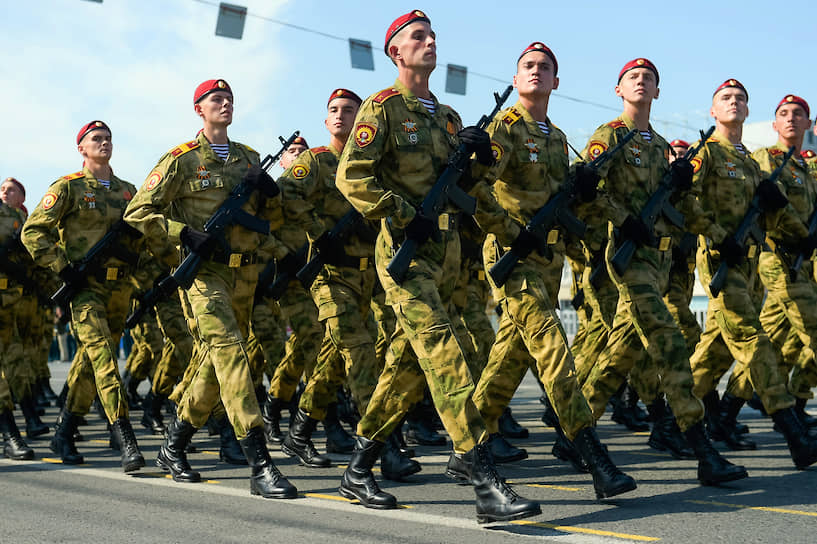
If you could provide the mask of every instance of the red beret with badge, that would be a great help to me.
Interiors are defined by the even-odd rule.
[[[413,10],[397,18],[389,27],[386,33],[384,48],[384,52],[388,57],[388,49],[391,39],[401,30],[410,24],[417,21],[423,21],[431,25],[430,20],[424,12],[417,10]]]
[[[208,95],[217,91],[223,91],[228,93],[232,96],[233,94],[228,83],[222,79],[212,79],[202,82],[196,89],[194,95],[194,104],[196,104]]]
[[[26,192],[24,187],[20,181],[13,177],[9,177],[5,179],[3,183],[8,182],[9,182],[15,185],[21,192],[24,198],[26,196]]]
[[[362,103],[362,100],[357,94],[350,90],[342,88],[333,90],[327,102],[327,107],[334,99],[344,98],[352,100],[359,105]]]
[[[558,72],[558,63],[556,59],[554,54],[551,49],[541,42],[533,42],[521,53],[517,61],[517,62],[525,55],[531,52],[539,51],[546,54],[552,61],[554,65],[554,77]]]
[[[631,61],[624,65],[620,72],[618,76],[618,82],[620,82],[625,73],[631,70],[638,68],[645,68],[651,70],[655,74],[656,80],[656,85],[658,85],[659,80],[659,76],[658,71],[654,64],[646,58],[638,58]]]
[[[299,136],[294,139],[290,145],[301,145],[307,148],[308,149],[309,147],[306,141],[303,137]]]
[[[737,79],[732,78],[727,80],[718,87],[713,94],[713,98],[720,90],[727,88],[736,88],[742,90],[746,96],[748,102],[748,92],[744,86]]]
[[[793,94],[789,94],[784,97],[777,106],[775,110],[775,114],[779,109],[780,107],[786,104],[796,104],[802,107],[805,111],[807,117],[810,117],[810,109],[808,103],[802,98]]]
[[[680,147],[689,148],[690,144],[686,141],[680,139],[676,139],[669,143],[671,147]]]
[[[98,120],[96,120],[88,123],[82,127],[78,133],[76,141],[78,146],[87,134],[95,130],[102,129],[108,130],[108,132],[111,132],[109,127],[103,122]]]

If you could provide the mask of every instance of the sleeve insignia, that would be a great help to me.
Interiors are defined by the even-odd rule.
[[[785,153],[781,150],[776,148],[769,148],[768,150],[771,155],[775,157],[779,156],[784,154]]]
[[[132,195],[130,191],[129,190],[125,190],[123,193],[123,196],[124,200],[128,201],[132,200]]]
[[[510,126],[519,120],[522,116],[518,111],[512,108],[503,116],[502,120],[506,125]]]
[[[615,120],[607,124],[608,127],[615,129],[622,128],[626,128],[626,123],[620,120]]]
[[[393,88],[389,88],[381,91],[374,96],[372,100],[376,103],[380,104],[389,98],[400,94],[400,92]]]
[[[601,142],[597,141],[593,141],[589,144],[587,154],[589,160],[594,160],[604,152],[607,150],[608,146]]]
[[[311,149],[312,153],[316,155],[321,153],[330,152],[330,149],[326,146],[320,146],[322,147],[318,147]]]
[[[146,190],[150,191],[156,188],[162,179],[162,174],[159,172],[154,171],[154,172],[150,174],[146,181],[145,186]]]
[[[373,141],[377,131],[377,127],[368,123],[359,123],[354,131],[354,139],[359,148],[364,148]]]
[[[700,170],[702,166],[702,159],[699,157],[695,157],[689,162],[692,164],[694,173],[698,173]]]
[[[170,152],[173,157],[178,157],[196,148],[201,147],[198,141],[194,140],[183,144],[175,148]]]
[[[502,146],[498,143],[492,140],[491,143],[491,147],[495,162],[499,162],[504,154],[504,150]]]
[[[85,175],[83,171],[79,171],[72,174],[67,175],[62,179],[68,180],[72,180],[81,178],[85,177]]]
[[[804,150],[801,152],[801,156],[806,159],[810,159],[815,157],[816,156],[817,156],[813,150]]]
[[[300,180],[306,177],[309,173],[309,168],[305,165],[298,164],[293,167],[292,172],[293,177],[297,180]]]
[[[51,192],[47,192],[42,199],[41,204],[43,210],[48,210],[54,206],[58,199],[58,194]]]
[[[719,140],[713,137],[710,137],[707,141],[707,143],[718,143],[719,141]]]

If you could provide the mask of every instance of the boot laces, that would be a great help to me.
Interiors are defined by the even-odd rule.
[[[493,461],[493,457],[488,447],[484,446],[478,447],[478,453],[482,467],[482,470],[488,480],[492,482],[494,487],[498,489],[503,495],[509,498],[512,502],[520,497],[507,482],[505,478],[500,476]]]

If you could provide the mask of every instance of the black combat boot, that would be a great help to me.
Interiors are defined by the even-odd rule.
[[[32,392],[34,399],[35,405],[37,408],[39,413],[42,415],[38,410],[43,410],[51,405],[50,401],[46,397],[42,385],[42,380],[38,380],[32,384]]]
[[[346,498],[359,501],[365,507],[375,509],[395,509],[397,505],[396,497],[381,490],[378,485],[372,472],[373,467],[384,447],[384,443],[371,440],[361,436],[355,436],[355,448],[348,465],[342,477],[339,493]]]
[[[503,464],[522,460],[528,457],[527,451],[523,448],[518,448],[509,443],[500,433],[494,433],[489,435],[486,445],[490,449],[493,459],[496,464]]]
[[[344,429],[340,423],[337,412],[338,407],[337,403],[332,403],[327,407],[326,416],[322,422],[326,437],[326,447],[327,453],[339,453],[346,454],[351,453],[354,449],[354,438]]]
[[[748,477],[748,473],[743,466],[733,464],[722,457],[712,444],[706,433],[703,422],[699,421],[684,432],[684,436],[693,449],[698,462],[698,469],[697,476],[702,485],[715,485]]]
[[[357,424],[360,419],[357,408],[351,395],[342,387],[337,390],[338,410],[338,417],[340,421],[347,424],[352,430],[356,429]]]
[[[166,397],[162,395],[157,395],[150,391],[144,398],[142,405],[143,407],[143,415],[141,419],[142,426],[150,430],[153,435],[164,435],[166,428],[163,419],[162,410]]]
[[[145,461],[139,450],[137,442],[130,423],[129,419],[125,417],[119,417],[112,425],[112,432],[116,435],[121,447],[121,463],[124,472],[131,472],[139,469],[145,466]]]
[[[46,377],[40,380],[40,387],[45,397],[49,402],[53,402],[57,400],[57,395],[53,390],[50,384],[50,379]]]
[[[230,464],[237,465],[248,465],[247,460],[238,441],[233,427],[226,415],[215,422],[219,428],[219,438],[220,444],[219,457],[220,461]]]
[[[760,412],[762,416],[767,416],[768,414],[766,411],[762,401],[757,392],[754,392],[751,399],[747,401],[747,405],[752,408]]]
[[[432,412],[436,412],[432,404],[430,407],[425,403],[421,401],[414,406],[408,413],[406,419],[407,428],[406,433],[406,441],[411,444],[431,446],[440,446],[446,444],[446,438],[437,433],[432,423]]]
[[[452,452],[446,467],[445,476],[455,481],[460,485],[471,484],[472,476],[472,466],[465,458],[465,454],[461,454],[454,452]]]
[[[64,408],[65,403],[67,398],[68,390],[67,380],[64,384],[60,394],[58,395],[56,400],[56,404],[60,409]]]
[[[638,398],[635,392],[625,382],[616,394],[611,397],[610,403],[613,407],[611,419],[615,422],[623,425],[628,429],[635,432],[641,432],[649,430],[649,425],[644,421],[640,419],[637,411],[638,407],[637,402]]]
[[[505,438],[516,439],[526,439],[529,437],[529,433],[528,429],[520,425],[514,418],[510,407],[506,407],[503,412],[498,421],[499,431]]]
[[[538,503],[519,496],[498,473],[487,444],[482,443],[463,455],[464,462],[471,466],[471,476],[476,496],[476,511],[478,523],[501,522],[530,517],[541,514],[541,509]]]
[[[74,443],[74,435],[77,431],[77,416],[64,409],[58,417],[54,435],[50,443],[50,449],[61,458],[63,464],[72,465],[82,464],[84,461],[83,457],[79,454]]]
[[[773,413],[771,416],[776,426],[786,439],[791,455],[796,467],[801,470],[817,462],[817,441],[808,435],[808,430],[797,416],[795,409],[791,407]]]
[[[138,394],[137,389],[139,385],[139,381],[126,369],[123,374],[122,379],[123,387],[130,410],[137,410],[143,405],[144,399]]]
[[[165,439],[159,450],[156,462],[157,466],[170,472],[174,481],[181,482],[201,482],[201,477],[199,473],[191,469],[186,454],[186,449],[197,429],[189,423],[176,417],[168,425]]]
[[[720,402],[720,416],[722,425],[726,429],[731,429],[732,433],[737,435],[750,433],[747,425],[740,423],[736,419],[740,408],[734,413],[730,412],[730,408],[732,408],[734,403],[739,402],[741,407],[748,402],[746,400],[740,399],[729,393],[725,392]]]
[[[327,457],[319,454],[312,441],[311,437],[316,427],[318,421],[308,416],[304,410],[299,408],[290,424],[288,435],[284,439],[281,445],[281,449],[285,454],[298,457],[302,465],[313,468],[324,468],[332,466],[331,460]]]
[[[422,468],[420,464],[402,453],[400,447],[400,441],[397,434],[401,432],[399,426],[389,437],[382,451],[381,458],[381,472],[384,478],[394,481],[401,481],[406,477],[416,473],[420,472]]]
[[[805,411],[805,407],[808,399],[800,398],[796,398],[795,409],[799,419],[806,427],[810,428],[817,427],[817,419],[809,414]]]
[[[28,446],[23,439],[16,424],[12,411],[9,410],[4,412],[0,413],[0,430],[2,430],[4,441],[4,455],[13,460],[30,460],[34,458],[34,450]]]
[[[402,422],[397,428],[395,432],[399,442],[401,455],[402,454],[409,458],[414,458],[416,455],[414,448],[409,447],[406,443],[402,429],[403,424]]]
[[[264,422],[264,430],[267,441],[271,443],[280,444],[283,440],[284,436],[280,428],[281,411],[284,405],[283,401],[267,393],[266,401],[261,406],[262,418]]]
[[[722,400],[718,401],[718,392],[713,390],[706,395],[703,400],[706,412],[707,429],[712,440],[725,442],[728,448],[735,451],[743,451],[754,450],[758,447],[755,442],[736,432],[735,427],[730,423],[735,423],[737,415],[744,404],[745,400],[727,393]]]
[[[598,499],[612,497],[636,489],[636,484],[635,480],[618,469],[610,458],[607,450],[601,443],[594,427],[585,427],[578,433],[573,442],[583,459],[589,467],[592,475],[595,492]]]
[[[251,468],[250,490],[252,495],[260,495],[265,498],[293,499],[297,497],[297,489],[280,472],[269,455],[263,429],[259,427],[251,428],[246,437],[240,440],[241,447]]]
[[[552,455],[558,459],[569,462],[578,473],[590,473],[590,468],[585,462],[573,443],[567,438],[562,429],[558,417],[547,396],[543,395],[539,400],[545,407],[545,411],[542,416],[541,420],[548,426],[553,428],[557,436],[552,449]]]
[[[49,432],[49,427],[42,422],[37,412],[33,396],[30,395],[18,401],[26,422],[26,436],[29,438],[34,438]]]
[[[669,452],[675,459],[696,459],[696,454],[684,438],[670,409],[662,396],[658,396],[648,407],[649,414],[653,422],[652,430],[647,444],[656,450]]]

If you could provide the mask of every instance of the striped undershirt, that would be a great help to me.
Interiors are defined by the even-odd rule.
[[[738,144],[734,144],[735,149],[740,153],[743,155],[746,155],[747,153],[745,148],[742,143],[736,143]]]
[[[215,154],[223,161],[226,161],[229,153],[229,144],[211,144],[210,145]]]
[[[542,132],[546,135],[549,135],[549,128],[546,122],[537,121],[537,124]]]
[[[639,131],[643,139],[648,142],[651,142],[652,138],[652,133],[648,130],[646,131]]]
[[[436,107],[433,99],[430,100],[417,97],[418,99],[424,106],[432,115],[435,113]]]
[[[111,184],[110,180],[97,179],[98,182],[103,185],[106,189],[110,189],[110,184]]]

